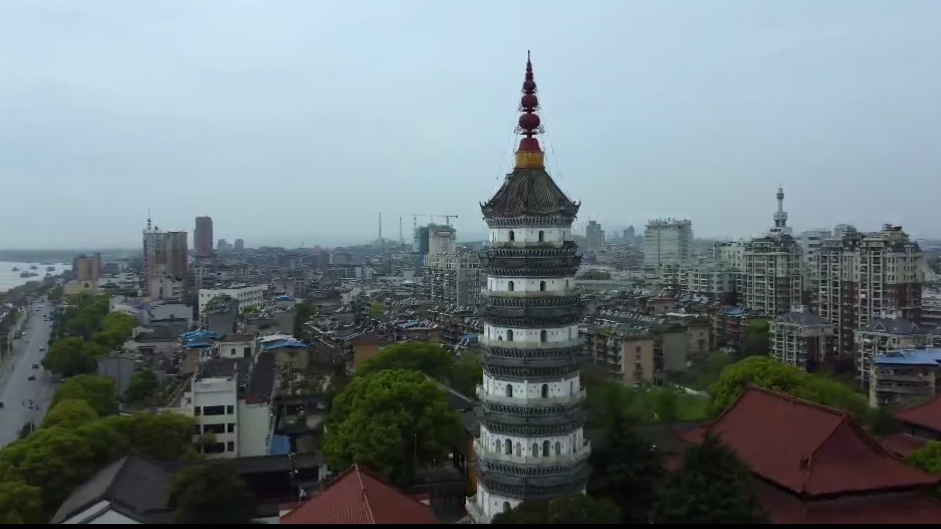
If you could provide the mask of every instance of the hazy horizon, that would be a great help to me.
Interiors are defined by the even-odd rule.
[[[941,190],[941,99],[937,57],[941,56],[941,2],[872,0],[658,1],[595,0],[590,6],[532,1],[503,2],[236,0],[82,0],[5,0],[0,5],[0,184],[6,199],[0,213],[0,249],[138,247],[149,209],[161,229],[193,231],[195,216],[212,216],[217,240],[243,238],[248,246],[343,246],[375,240],[380,210],[385,238],[397,240],[400,215],[408,242],[414,214],[450,214],[462,240],[485,233],[479,210],[509,169],[526,51],[532,50],[550,172],[565,190],[583,203],[581,221],[598,220],[607,230],[664,217],[690,218],[697,238],[738,238],[762,234],[772,223],[776,188],[783,186],[794,232],[848,223],[868,232],[890,221],[917,237],[939,236],[933,211]],[[8,198],[27,188],[19,201]]]

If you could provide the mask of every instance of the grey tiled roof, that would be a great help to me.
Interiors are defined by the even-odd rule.
[[[543,168],[516,168],[506,178],[502,186],[492,198],[481,206],[484,217],[560,216],[573,217],[577,214],[580,205],[567,197]]]
[[[865,331],[872,332],[883,333],[897,335],[906,335],[927,334],[928,330],[908,320],[904,319],[876,318],[871,320]]]
[[[90,480],[75,490],[61,506],[50,522],[57,525],[100,501],[108,501],[120,509],[122,513],[143,523],[167,523],[171,514],[169,507],[168,489],[170,476],[163,466],[144,457],[131,454],[104,468]]]

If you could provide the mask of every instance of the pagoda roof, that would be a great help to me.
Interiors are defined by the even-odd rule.
[[[941,479],[914,468],[889,452],[871,437],[845,412],[766,389],[752,386],[748,388],[733,406],[705,428],[690,432],[683,437],[689,442],[700,443],[707,429],[712,431],[750,467],[753,473],[767,481],[804,498],[845,493],[883,492],[889,490],[902,490],[934,485]]]
[[[941,432],[941,394],[928,401],[898,412],[894,417],[899,421],[936,432]]]
[[[507,176],[499,190],[488,202],[481,204],[481,209],[485,218],[541,217],[557,216],[574,218],[579,210],[580,204],[573,201],[561,190],[544,168],[521,168],[517,167]]]

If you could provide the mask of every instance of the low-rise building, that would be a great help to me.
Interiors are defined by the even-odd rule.
[[[872,358],[869,379],[869,400],[871,406],[883,406],[925,399],[936,394],[938,374],[941,367],[941,348],[927,348],[925,349],[903,349],[876,355]]]
[[[908,320],[899,318],[876,318],[869,321],[865,328],[854,330],[856,355],[856,364],[862,387],[866,387],[869,383],[871,360],[875,355],[883,355],[895,350],[923,348],[930,344],[931,334],[938,331],[930,330]]]
[[[268,288],[268,284],[258,284],[254,285],[240,284],[235,284],[225,288],[199,289],[198,304],[199,313],[202,314],[204,308],[212,299],[218,296],[228,296],[238,301],[241,310],[248,308],[259,308],[265,303],[265,295]]]
[[[770,356],[774,358],[781,363],[799,368],[809,372],[814,372],[822,364],[832,359],[835,352],[836,326],[817,315],[806,312],[796,312],[792,311],[781,315],[771,322],[769,330]]]

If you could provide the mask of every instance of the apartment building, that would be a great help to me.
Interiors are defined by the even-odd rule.
[[[744,267],[744,260],[745,242],[741,241],[729,241],[725,242],[718,242],[713,245],[713,259],[715,263],[728,267],[732,269],[741,271]]]
[[[264,284],[249,285],[245,284],[235,284],[222,288],[199,288],[198,303],[199,314],[202,314],[207,304],[214,298],[218,296],[228,296],[238,301],[240,309],[244,311],[247,308],[260,308],[265,302],[268,285]]]
[[[660,219],[648,221],[644,235],[644,273],[655,277],[659,276],[660,269],[665,266],[686,264],[692,256],[692,244],[693,236],[691,220]]]
[[[778,208],[774,215],[774,225],[766,236],[753,239],[746,244],[743,253],[743,267],[741,287],[743,303],[747,309],[772,316],[784,314],[794,308],[802,305],[802,253],[800,244],[791,234],[787,222],[787,214],[783,209],[784,191],[779,188],[777,194]]]
[[[481,264],[478,254],[471,252],[462,253],[428,254],[425,258],[423,266],[423,297],[430,300],[465,307],[475,307],[481,302]]]
[[[739,278],[740,272],[726,264],[720,263],[704,263],[690,266],[686,272],[686,293],[710,295],[719,297],[729,293],[735,292]]]
[[[938,329],[924,327],[908,320],[892,318],[873,318],[865,328],[854,330],[855,364],[858,368],[861,382],[864,388],[868,384],[872,358],[878,355],[884,355],[892,351],[906,349],[921,349],[932,346],[937,334],[941,333]]]
[[[842,356],[853,357],[856,331],[867,328],[873,319],[889,316],[919,323],[921,306],[923,278],[922,262],[924,257],[918,245],[898,226],[886,224],[880,233],[864,234],[851,230],[846,231],[841,240],[826,240],[819,250],[817,274],[818,282],[817,300],[818,314],[838,327],[838,350]],[[863,380],[862,365],[857,365],[857,378]]]
[[[770,356],[781,363],[799,368],[808,372],[816,372],[820,365],[834,358],[836,327],[826,320],[812,313],[792,311],[776,317],[771,323],[769,331],[770,351]]]
[[[928,348],[926,349],[903,349],[876,355],[872,358],[869,376],[869,400],[872,407],[911,403],[927,399],[937,394],[937,385],[939,370],[941,363],[941,348]]]

